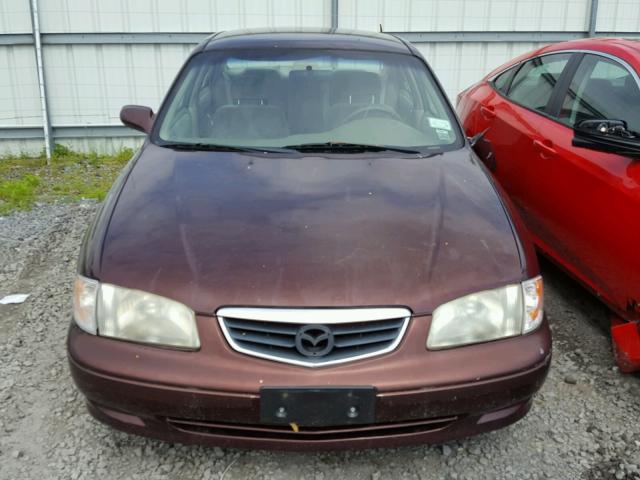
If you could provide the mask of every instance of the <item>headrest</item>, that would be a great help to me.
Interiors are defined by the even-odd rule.
[[[606,94],[608,92],[612,89],[612,85],[610,81],[606,79],[596,78],[592,78],[587,81],[587,83],[584,90],[592,94],[597,94],[602,93]]]
[[[635,79],[632,75],[628,75],[626,76],[624,86],[625,94],[638,96],[639,92],[639,88],[637,83]]]
[[[372,103],[371,98],[380,96],[381,82],[379,74],[371,72],[342,70],[334,73],[331,80],[331,103],[352,103],[354,97],[358,99],[357,103]]]

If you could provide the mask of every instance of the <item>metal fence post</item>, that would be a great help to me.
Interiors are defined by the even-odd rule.
[[[52,152],[52,141],[51,128],[48,109],[47,94],[43,64],[42,48],[38,10],[38,0],[30,0],[30,8],[32,24],[32,31],[34,42],[34,47],[36,59],[36,65],[38,77],[38,82],[42,117],[45,148],[45,152],[47,160],[47,164],[50,164]]]
[[[597,25],[598,7],[598,0],[591,0],[590,9],[590,13],[588,31],[588,36],[591,37],[595,36],[596,32]]]
[[[333,29],[337,29],[338,27],[338,0],[331,0],[331,28]]]

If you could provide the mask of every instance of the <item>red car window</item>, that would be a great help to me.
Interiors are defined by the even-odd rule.
[[[570,53],[547,55],[541,57],[537,57],[524,63],[513,79],[508,93],[508,97],[520,105],[533,109],[544,112],[551,97],[558,80],[571,57]]]
[[[507,93],[510,83],[511,77],[512,79],[514,73],[518,66],[514,66],[516,67],[512,67],[498,75],[493,81],[493,84],[496,89],[505,95]]]
[[[599,119],[622,120],[626,121],[629,129],[635,131],[640,131],[640,117],[637,113],[640,109],[640,90],[634,76],[621,64],[611,59],[595,55],[587,54],[583,59],[571,83],[563,102],[559,119],[568,125],[573,126],[586,119]]]

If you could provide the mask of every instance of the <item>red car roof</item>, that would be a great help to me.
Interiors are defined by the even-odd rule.
[[[616,38],[588,38],[562,42],[545,46],[518,56],[489,73],[485,78],[488,78],[503,70],[524,60],[546,53],[558,51],[575,50],[594,51],[609,54],[624,60],[632,66],[638,71],[640,70],[640,39]]]

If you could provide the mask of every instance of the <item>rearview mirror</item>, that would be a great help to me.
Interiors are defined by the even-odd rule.
[[[574,129],[574,137],[572,143],[573,146],[613,153],[634,158],[640,158],[640,136],[635,132],[628,130],[626,121],[620,120],[597,119],[590,119],[579,122]]]
[[[154,114],[151,108],[145,106],[133,105],[125,105],[120,112],[120,121],[126,126],[146,133],[150,133],[154,120]]]

